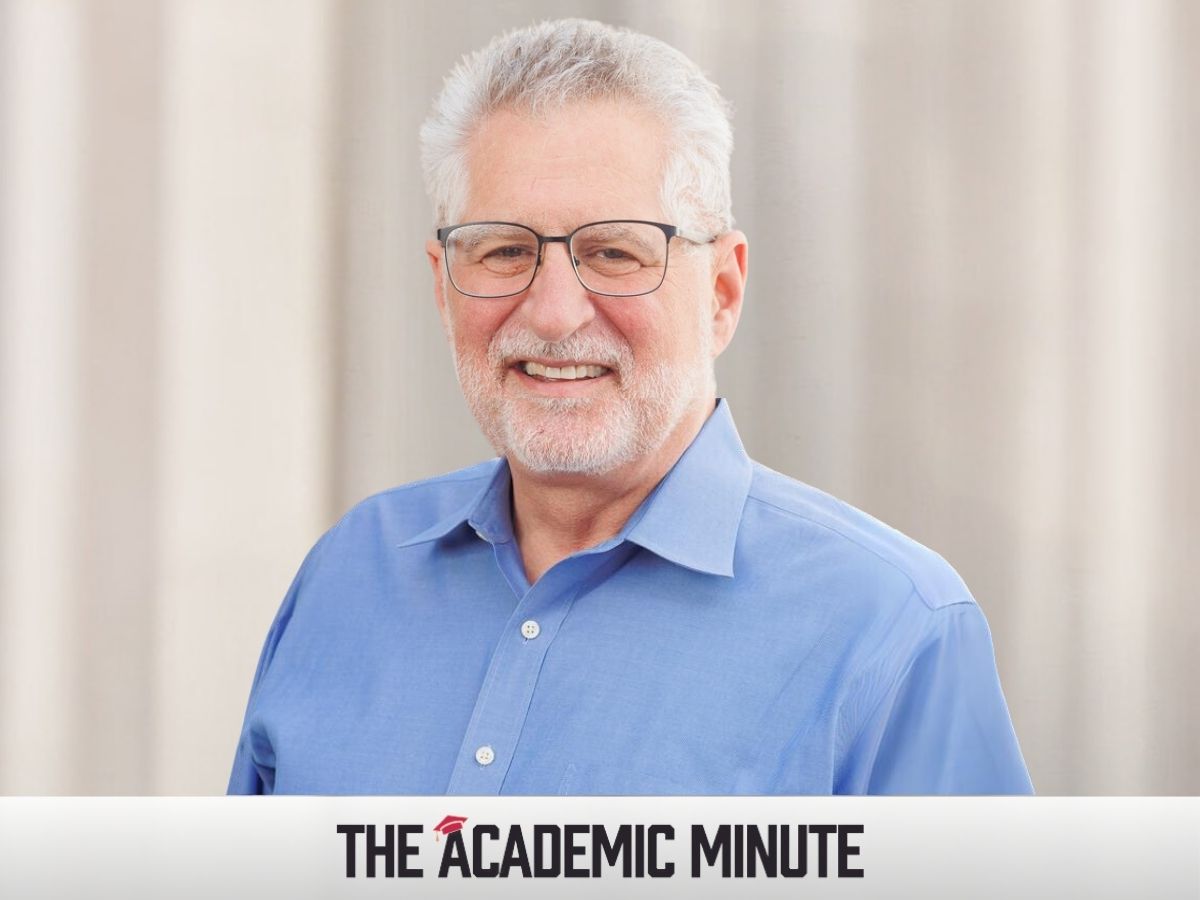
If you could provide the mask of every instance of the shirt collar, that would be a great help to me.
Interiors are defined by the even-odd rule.
[[[481,479],[486,478],[484,486],[469,494],[467,501],[452,506],[449,512],[440,517],[429,527],[398,543],[398,549],[442,539],[466,524],[472,526],[481,537],[490,541],[498,537],[487,533],[476,521],[482,521],[484,511],[489,511],[498,519],[501,513],[511,522],[508,502],[510,478],[508,467],[503,457],[487,461],[479,466]],[[511,535],[511,523],[507,531],[510,539]]]
[[[718,399],[716,407],[684,453],[611,542],[630,541],[678,565],[701,572],[732,577],[736,538],[752,476],[752,464],[744,449],[725,399]],[[496,459],[491,479],[471,499],[420,533],[400,543],[401,547],[432,541],[446,536],[465,523],[490,544],[513,540],[510,497],[511,477],[506,460]]]
[[[752,477],[752,464],[740,440],[727,401],[719,399],[715,409],[688,448],[631,519],[627,539],[679,565],[702,572],[732,577],[736,538]]]

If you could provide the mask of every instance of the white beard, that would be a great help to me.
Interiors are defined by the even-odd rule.
[[[711,331],[702,319],[698,328],[698,357],[675,371],[666,363],[649,366],[635,363],[631,349],[618,335],[604,333],[603,326],[590,327],[557,343],[546,343],[523,329],[504,327],[491,339],[486,360],[457,353],[452,327],[448,325],[458,378],[468,404],[485,435],[500,454],[510,456],[526,468],[537,473],[571,473],[597,475],[610,472],[657,449],[677,427],[693,403],[715,393]],[[506,388],[505,380],[516,377],[508,368],[518,359],[583,360],[611,368],[618,389],[600,397],[543,397],[527,394],[516,396]]]

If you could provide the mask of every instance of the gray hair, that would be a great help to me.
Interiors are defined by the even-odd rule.
[[[640,103],[666,125],[671,146],[663,175],[662,206],[674,225],[709,234],[720,234],[732,228],[730,166],[733,139],[729,105],[696,65],[680,51],[650,36],[589,20],[567,19],[544,22],[498,36],[482,49],[464,57],[451,72],[420,131],[421,154],[425,183],[438,225],[450,224],[464,206],[467,186],[466,147],[476,128],[489,114],[500,109],[517,109],[537,115],[573,102],[597,99],[622,99]]]

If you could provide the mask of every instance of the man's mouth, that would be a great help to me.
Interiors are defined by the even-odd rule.
[[[590,364],[569,364],[561,366],[549,366],[530,360],[517,363],[517,369],[536,379],[548,381],[561,381],[584,380],[600,377],[611,372],[609,368],[602,366]]]

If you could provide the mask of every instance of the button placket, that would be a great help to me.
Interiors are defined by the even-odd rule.
[[[499,794],[522,731],[543,662],[558,629],[578,596],[590,589],[597,566],[593,558],[562,564],[539,580],[518,603],[502,633],[493,655],[447,789],[448,793],[471,794]]]

